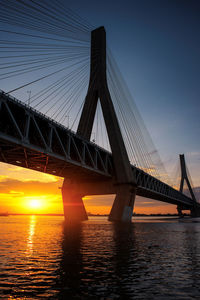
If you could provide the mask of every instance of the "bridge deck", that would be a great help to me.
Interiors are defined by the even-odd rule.
[[[84,181],[88,180],[92,182],[104,181],[111,182],[113,173],[114,173],[111,153],[92,143],[85,140],[70,130],[58,123],[0,90],[0,161],[11,164],[55,175],[67,178],[77,177]],[[194,201],[168,185],[134,166],[132,166],[135,180],[137,184],[137,194],[146,197],[178,205],[182,205],[183,208],[190,208],[194,205]]]

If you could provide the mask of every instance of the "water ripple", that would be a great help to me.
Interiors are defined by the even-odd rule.
[[[142,221],[124,226],[117,224],[108,223],[105,218],[90,220],[78,226],[64,227],[62,217],[20,217],[12,216],[5,218],[0,218],[0,298],[7,299],[114,299],[200,299],[200,224],[194,223],[183,223],[167,220],[160,222]]]

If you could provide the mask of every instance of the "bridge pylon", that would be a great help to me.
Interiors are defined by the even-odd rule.
[[[62,190],[63,205],[64,211],[65,220],[71,222],[77,222],[84,221],[88,219],[86,211],[83,202],[82,198],[84,197],[84,193],[77,187],[79,186],[74,186],[73,182],[69,179],[64,179]]]
[[[185,160],[184,154],[180,154],[179,156],[180,160],[181,174],[181,178],[179,191],[182,193],[183,193],[183,191],[184,181],[185,181],[188,187],[190,194],[191,197],[194,203],[194,205],[191,209],[191,216],[195,217],[200,216],[200,209],[198,205],[196,204],[198,203],[195,196],[190,183],[187,172]],[[182,214],[182,209],[184,209],[180,206],[177,206],[177,210],[179,215],[181,216]]]
[[[98,99],[101,105],[109,140],[113,158],[114,171],[113,178],[113,185],[115,185],[116,195],[109,217],[109,221],[116,221],[131,222],[135,198],[136,192],[136,182],[131,167],[117,118],[110,94],[107,83],[106,68],[106,33],[104,27],[99,27],[91,32],[91,49],[90,72],[90,77],[88,89],[84,105],[78,127],[77,134],[87,140],[90,140]],[[85,218],[85,214],[84,209],[81,209],[82,213],[80,220]],[[65,182],[64,180],[63,189],[63,199],[65,199]],[[97,194],[100,194],[100,186],[97,190]],[[70,217],[66,210],[66,219]],[[73,200],[71,201],[71,209],[72,207]],[[74,205],[74,209],[76,210],[76,205]],[[99,186],[96,181],[96,186]]]

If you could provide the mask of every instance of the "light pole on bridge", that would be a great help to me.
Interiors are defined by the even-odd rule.
[[[28,106],[30,106],[30,101],[31,95],[31,91],[27,91],[28,96],[29,94],[28,101]]]

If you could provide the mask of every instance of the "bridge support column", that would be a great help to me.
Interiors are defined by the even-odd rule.
[[[109,221],[127,222],[131,222],[133,213],[133,210],[136,193],[136,187],[130,184],[125,184],[121,185],[118,185],[117,190],[116,197],[113,204],[109,217]]]
[[[80,190],[75,188],[72,183],[70,184],[68,179],[64,179],[63,185],[62,188],[62,194],[64,211],[65,221],[68,222],[79,222],[87,220],[88,218],[82,199],[84,195]]]
[[[183,217],[182,209],[181,206],[178,205],[177,208],[178,215],[179,217]]]
[[[196,206],[194,206],[191,210],[191,216],[194,217],[200,217],[200,208]]]
[[[101,105],[108,136],[113,158],[114,172],[114,180],[118,185],[115,200],[109,218],[110,221],[120,221],[127,222],[131,221],[135,195],[135,187],[133,190],[136,180],[133,174],[129,159],[123,139],[122,135],[109,90],[107,83],[106,66],[106,35],[105,30],[102,26],[91,32],[91,51],[90,74],[90,80],[88,90],[78,127],[77,132],[79,135],[88,140],[90,140],[97,104],[99,98]]]

